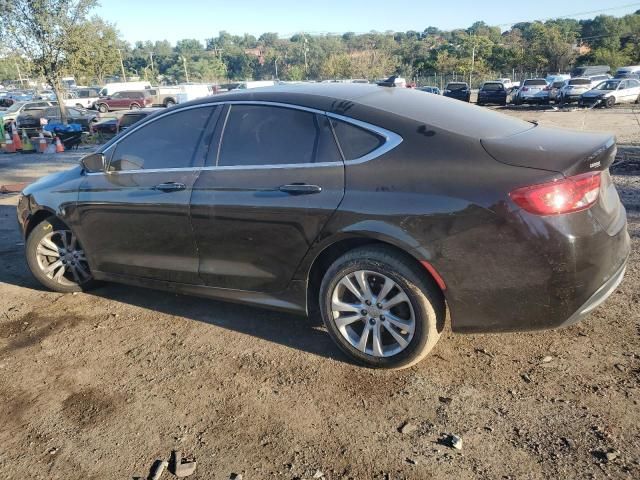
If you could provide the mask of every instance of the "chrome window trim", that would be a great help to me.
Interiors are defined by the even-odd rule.
[[[295,163],[281,164],[249,165],[210,166],[155,169],[145,169],[110,171],[108,169],[111,162],[111,157],[105,172],[86,172],[88,176],[136,173],[151,173],[168,172],[233,170],[299,168],[322,167],[341,165],[351,165],[363,163],[383,155],[396,148],[404,140],[401,136],[384,128],[343,115],[303,106],[288,103],[256,100],[232,100],[226,101],[209,102],[176,109],[159,115],[152,120],[127,130],[122,137],[109,143],[99,152],[108,155],[109,150],[113,149],[123,140],[138,130],[169,115],[185,110],[223,105],[245,104],[273,106],[300,110],[318,114],[354,125],[374,133],[384,138],[384,143],[376,149],[361,157],[343,162]],[[224,120],[226,126],[229,110]]]

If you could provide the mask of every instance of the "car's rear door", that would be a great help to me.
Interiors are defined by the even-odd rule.
[[[278,293],[286,288],[301,260],[339,204],[344,194],[344,164],[327,118],[323,114],[294,107],[261,103],[248,104],[240,102],[227,106],[219,123],[220,129],[216,136],[221,138],[217,152],[209,160],[209,165],[203,169],[194,186],[191,202],[191,215],[200,257],[199,273],[207,285],[223,288]]]
[[[193,183],[204,160],[212,132],[212,123],[217,115],[215,106],[198,106],[166,113],[128,131],[105,152],[108,158],[108,169],[104,172],[86,175],[78,195],[78,214],[74,226],[87,255],[92,270],[106,274],[157,279],[185,283],[201,283],[198,274],[198,255],[189,217],[189,200]]]

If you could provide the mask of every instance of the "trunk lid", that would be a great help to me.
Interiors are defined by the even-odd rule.
[[[598,221],[609,235],[615,235],[624,225],[624,211],[614,184],[611,180],[608,169],[613,162],[617,151],[614,136],[609,134],[580,132],[536,126],[537,127],[508,137],[481,139],[484,149],[496,160],[507,165],[545,170],[559,173],[567,177],[595,171],[601,171],[601,182],[598,200],[591,210]]]
[[[504,137],[480,139],[483,147],[495,160],[509,165],[546,170],[560,173],[566,176],[570,176],[591,171],[607,169],[614,160],[616,151],[615,139],[611,134],[581,132],[536,126],[536,127],[510,136]]]

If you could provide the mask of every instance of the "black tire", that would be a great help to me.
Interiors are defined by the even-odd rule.
[[[141,108],[139,104],[135,103],[132,103],[130,106],[130,110],[137,110]]]
[[[102,103],[98,105],[97,108],[100,113],[107,113],[109,110],[109,108],[107,104]]]
[[[167,108],[172,106],[176,104],[175,100],[171,98],[166,98],[164,102],[164,106]]]
[[[444,327],[445,313],[444,299],[441,291],[414,260],[383,246],[365,246],[353,250],[343,255],[334,262],[325,274],[320,287],[319,300],[321,315],[331,337],[346,354],[360,364],[375,368],[401,369],[409,367],[419,362],[431,351],[437,342]],[[339,282],[349,275],[362,270],[385,276],[404,292],[409,300],[414,320],[414,331],[406,346],[397,353],[387,356],[377,356],[363,352],[352,345],[336,325],[332,311],[332,297]],[[370,328],[367,323],[376,321],[372,316],[352,323],[357,328]],[[385,324],[380,323],[381,336],[385,335],[394,343]],[[385,319],[382,314],[378,321],[384,323]],[[370,289],[374,290],[376,285],[369,283]],[[391,290],[385,298],[395,291]],[[380,294],[380,285],[376,293]],[[403,308],[410,308],[407,303]]]
[[[48,277],[44,272],[39,263],[37,252],[38,247],[43,238],[52,233],[66,231],[71,231],[63,222],[54,217],[49,217],[34,227],[27,239],[25,249],[27,263],[34,277],[45,287],[50,290],[63,293],[68,293],[85,291],[95,287],[97,283],[91,276],[84,281],[79,283],[70,278],[66,278],[67,282],[64,284]],[[83,263],[89,273],[88,265]]]
[[[611,108],[615,105],[616,101],[616,100],[614,96],[609,96],[605,101],[605,107],[607,108]]]
[[[640,104],[640,94],[635,101],[634,103],[636,104]]]
[[[478,101],[477,104],[478,106],[482,106],[485,104],[483,103]]]

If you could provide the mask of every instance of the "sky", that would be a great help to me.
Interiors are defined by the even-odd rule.
[[[640,3],[627,0],[581,0],[577,2],[550,0],[537,0],[520,9],[517,2],[486,0],[455,0],[451,2],[419,0],[230,0],[223,1],[198,0],[101,0],[102,5],[94,12],[116,25],[124,39],[132,43],[139,40],[168,40],[172,43],[185,38],[203,39],[214,37],[223,29],[233,34],[249,33],[257,36],[265,32],[276,32],[282,37],[286,38],[297,32],[318,33],[339,33],[350,32],[423,30],[429,25],[444,30],[467,27],[479,20],[506,28],[511,24],[523,21],[543,20],[550,17],[592,18],[600,12],[611,15],[620,16],[640,10]]]

